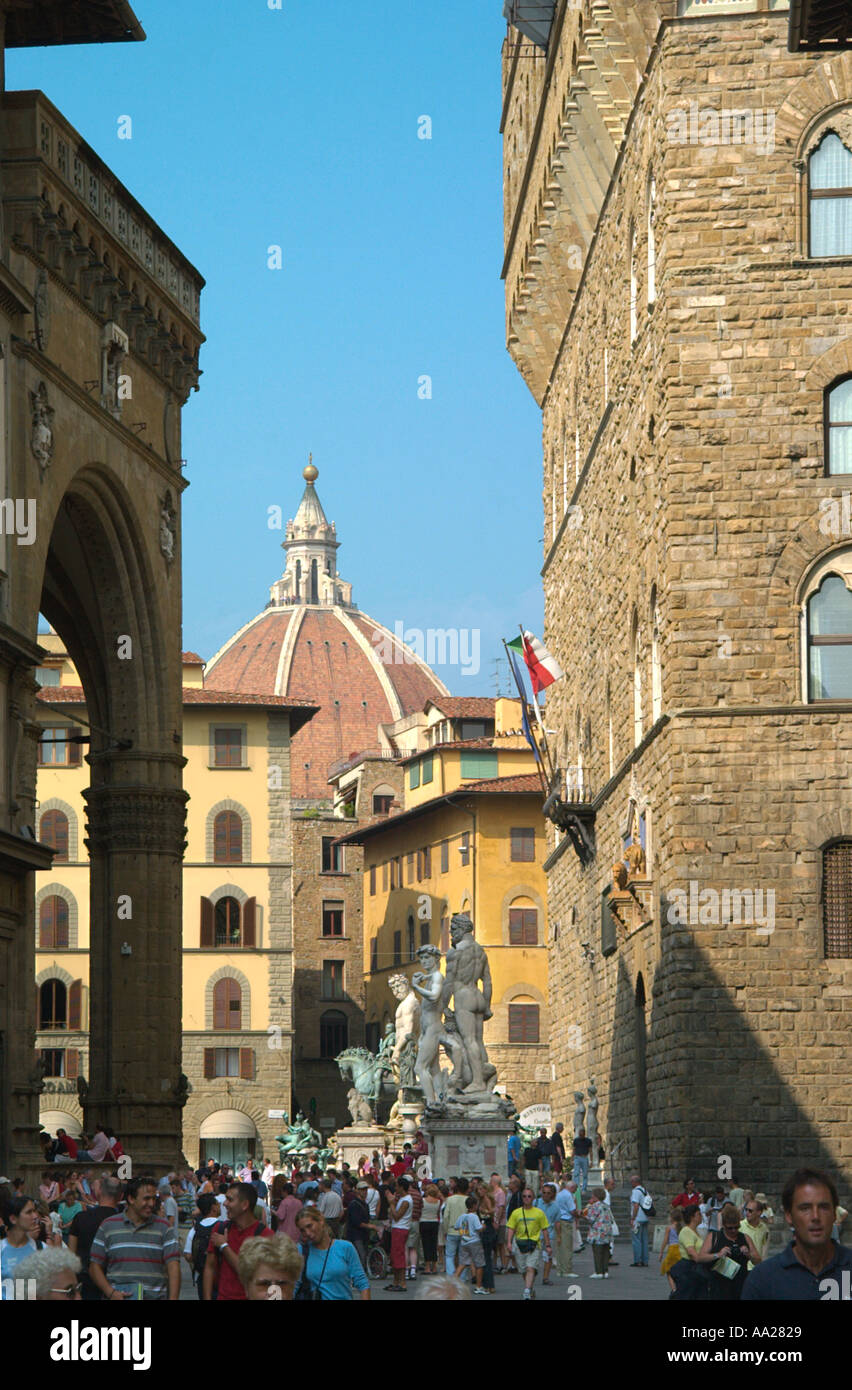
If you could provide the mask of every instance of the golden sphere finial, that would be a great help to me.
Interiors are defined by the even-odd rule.
[[[309,456],[309,462],[303,471],[303,476],[306,481],[310,483],[314,482],[318,476],[318,469],[312,464],[312,452]]]

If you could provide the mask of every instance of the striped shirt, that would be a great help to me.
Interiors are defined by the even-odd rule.
[[[135,1225],[126,1213],[120,1213],[105,1220],[99,1227],[91,1248],[90,1264],[98,1264],[113,1285],[122,1286],[141,1284],[146,1295],[155,1298],[165,1296],[168,1286],[166,1266],[170,1260],[180,1260],[179,1245],[172,1224],[161,1217],[152,1217],[141,1225]]]

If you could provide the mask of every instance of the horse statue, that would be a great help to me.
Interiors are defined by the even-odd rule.
[[[362,1047],[348,1047],[335,1058],[343,1080],[350,1080],[353,1087],[363,1096],[374,1112],[380,1098],[390,1098],[396,1095],[397,1086],[393,1081],[392,1065],[386,1049],[377,1055]]]

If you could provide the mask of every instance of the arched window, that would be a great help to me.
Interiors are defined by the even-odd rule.
[[[847,256],[852,255],[852,153],[835,132],[829,130],[811,155],[808,163],[809,183],[809,255],[814,258]]]
[[[633,669],[633,701],[634,745],[638,746],[643,736],[643,721],[642,678],[640,658],[640,636],[638,624],[638,616],[634,613],[632,628],[631,650]]]
[[[328,1059],[332,1059],[348,1047],[348,1022],[347,1017],[342,1011],[332,1010],[324,1013],[320,1020],[320,1057]]]
[[[295,597],[300,598],[301,596],[301,562],[296,559],[295,566]]]
[[[214,863],[241,863],[243,855],[243,822],[239,814],[233,811],[222,811],[214,819]]]
[[[316,559],[312,559],[310,565],[310,584],[309,603],[315,605],[319,603],[318,582],[318,563]]]
[[[240,905],[236,898],[226,896],[219,899],[215,906],[215,930],[214,943],[216,947],[237,946],[241,945],[241,920]]]
[[[396,795],[393,788],[388,785],[381,785],[374,789],[372,800],[372,813],[374,816],[379,815],[385,815],[390,813],[392,803]]]
[[[509,946],[538,945],[538,910],[529,898],[514,899],[509,909]]]
[[[807,602],[807,681],[809,702],[852,699],[852,596],[843,579],[838,574],[828,573]]]
[[[656,294],[656,252],[655,231],[656,209],[656,187],[653,174],[649,174],[647,190],[647,301],[649,306],[655,302]]]
[[[650,618],[652,635],[651,646],[651,686],[652,708],[652,723],[656,722],[662,715],[662,693],[659,618],[656,593],[656,588],[652,589]]]
[[[54,863],[67,863],[69,852],[69,826],[68,817],[61,810],[51,810],[44,813],[41,818],[39,830],[40,841],[54,849]]]
[[[53,978],[46,981],[41,985],[39,993],[39,1029],[64,1029],[67,1025],[67,992],[65,984],[61,980]]]
[[[829,387],[825,394],[825,471],[827,475],[852,474],[852,376]]]
[[[824,952],[826,958],[852,958],[852,840],[843,840],[826,847],[823,851],[823,908]]]
[[[67,900],[56,895],[53,895],[42,900],[39,906],[39,947],[43,949],[64,949],[69,947],[69,912]]]
[[[629,303],[630,325],[630,338],[631,344],[635,341],[638,331],[637,309],[638,287],[636,261],[636,240],[634,224],[631,220],[628,242],[630,299]]]
[[[242,991],[238,981],[226,976],[215,983],[213,994],[213,1029],[217,1031],[228,1030],[240,1030],[242,1026]]]

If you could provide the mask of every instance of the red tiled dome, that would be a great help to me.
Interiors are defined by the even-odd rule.
[[[427,701],[449,695],[433,672],[385,628],[357,610],[351,599],[351,586],[338,574],[336,556],[339,545],[335,523],[327,520],[314,486],[318,471],[311,461],[304,471],[305,489],[295,518],[288,522],[283,547],[288,558],[282,578],[271,588],[271,605],[244,627],[209,661],[205,673],[205,689],[305,700],[320,707],[318,714],[294,735],[291,760],[292,795],[296,798],[328,798],[328,771],[332,763],[355,752],[372,751],[381,746],[378,727],[423,709]]]
[[[429,667],[400,644],[387,629],[360,612],[336,605],[327,607],[293,605],[266,609],[236,634],[206,666],[205,688],[304,699],[320,706],[320,712],[294,736],[291,761],[292,796],[326,798],[329,793],[327,774],[331,763],[354,752],[380,747],[378,727],[424,708],[427,700],[446,696],[446,689]]]

